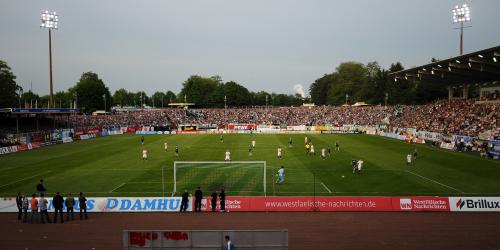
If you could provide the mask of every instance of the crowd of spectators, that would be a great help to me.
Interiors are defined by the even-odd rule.
[[[451,101],[441,100],[423,105],[412,105],[364,106],[360,107],[346,106],[339,107],[329,106],[303,107],[266,107],[215,109],[177,109],[173,108],[146,110],[135,112],[104,115],[73,115],[68,118],[62,117],[60,123],[75,129],[105,127],[140,126],[159,126],[175,128],[181,124],[209,124],[221,127],[228,124],[273,124],[278,125],[285,124],[289,126],[298,125],[318,125],[331,124],[335,126],[350,125],[385,125],[389,127],[414,128],[420,131],[438,132],[451,135],[456,134],[476,137],[480,132],[491,131],[496,134],[500,134],[500,103],[478,103],[473,99],[456,99]]]

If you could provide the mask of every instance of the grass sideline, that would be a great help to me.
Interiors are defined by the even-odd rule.
[[[303,134],[285,135],[268,135],[226,134],[222,144],[219,135],[145,135],[145,146],[141,145],[139,135],[108,136],[69,144],[56,145],[31,151],[0,156],[0,197],[15,196],[17,192],[33,193],[39,179],[44,178],[49,196],[58,190],[64,194],[84,191],[88,197],[113,197],[124,196],[137,197],[162,195],[162,179],[161,168],[165,167],[165,181],[166,196],[170,196],[173,183],[173,161],[223,161],[225,149],[230,149],[232,160],[239,161],[267,161],[267,195],[314,195],[397,196],[421,195],[440,196],[500,196],[500,162],[481,158],[473,155],[439,149],[424,145],[416,145],[376,136],[362,135],[307,135],[315,146],[316,156],[305,155]],[[286,182],[282,185],[275,185],[273,181],[275,172],[282,164],[286,168]],[[359,175],[353,174],[350,164],[352,158],[364,160],[363,173]],[[418,158],[414,166],[407,167],[405,162],[406,154],[413,152],[414,147],[418,149]],[[264,195],[255,190],[227,190],[229,195]],[[332,156],[323,161],[319,156],[320,148],[329,146],[332,150]],[[252,157],[248,155],[248,147],[252,139],[256,139],[256,147]],[[143,146],[149,151],[149,158],[146,162],[140,158]],[[284,159],[280,160],[276,157],[277,146],[283,147]],[[180,148],[180,157],[175,159],[174,150],[176,143]],[[341,148],[340,152],[335,151],[335,141],[339,141]],[[288,142],[291,136],[293,141],[293,148],[288,148]],[[166,153],[162,145],[168,141],[169,149]],[[192,192],[201,179],[194,179]],[[207,195],[211,190],[204,190]]]

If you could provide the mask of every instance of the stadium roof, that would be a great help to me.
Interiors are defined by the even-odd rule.
[[[399,80],[422,80],[449,85],[466,84],[474,84],[498,81],[500,80],[500,46],[490,48],[486,49],[455,57],[408,69],[389,74],[396,82]]]

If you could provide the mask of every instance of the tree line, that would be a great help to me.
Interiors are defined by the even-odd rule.
[[[432,84],[421,81],[395,81],[387,74],[404,69],[400,62],[392,64],[387,70],[382,68],[377,62],[371,62],[364,64],[357,62],[343,62],[332,73],[328,73],[317,79],[311,84],[309,90],[310,96],[305,98],[297,94],[293,95],[289,94],[271,93],[264,91],[253,92],[234,81],[224,82],[220,76],[205,77],[197,75],[193,75],[183,82],[181,91],[177,94],[171,91],[157,91],[149,96],[144,91],[132,92],[121,87],[112,94],[97,73],[91,72],[84,72],[77,83],[66,91],[59,91],[54,94],[54,107],[77,107],[86,113],[105,109],[109,111],[112,106],[135,106],[167,107],[169,103],[178,102],[186,102],[195,103],[196,107],[211,108],[254,106],[299,106],[306,102],[312,102],[317,105],[340,105],[346,103],[351,104],[362,101],[371,104],[416,104],[425,103],[448,96],[446,86],[437,84]],[[25,103],[42,108],[48,107],[48,95],[40,96],[30,91],[23,92],[21,87],[16,84],[15,77],[7,63],[0,59],[0,108],[24,106]]]
[[[384,69],[376,62],[369,62],[366,65],[358,62],[344,62],[339,65],[334,72],[324,75],[313,82],[310,86],[310,95],[313,102],[317,105],[331,105],[352,104],[356,102],[365,102],[369,104],[408,104],[418,104],[427,103],[447,96],[447,86],[440,84],[435,84],[423,81],[411,81],[399,80],[396,82],[393,78],[388,76],[389,73],[396,72],[404,69],[401,63],[397,62],[390,65],[389,69]]]

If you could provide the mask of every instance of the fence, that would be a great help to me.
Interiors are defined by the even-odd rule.
[[[284,229],[280,230],[123,230],[123,249],[131,250],[138,249],[167,249],[200,250],[217,250],[224,249],[225,240],[225,236],[229,236],[232,244],[238,249],[273,250],[283,250],[288,249],[288,230]]]

